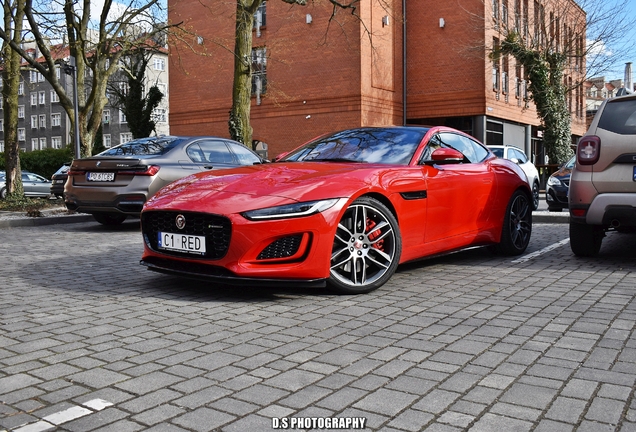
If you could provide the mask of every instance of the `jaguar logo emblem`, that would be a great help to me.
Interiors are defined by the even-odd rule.
[[[176,226],[177,228],[181,230],[185,227],[186,223],[186,220],[184,216],[180,214],[178,215],[177,215],[175,220]]]

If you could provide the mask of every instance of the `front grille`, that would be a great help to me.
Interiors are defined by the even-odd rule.
[[[296,235],[290,236],[278,239],[270,244],[258,255],[257,259],[260,260],[290,257],[297,253],[302,239],[302,234],[298,234]]]
[[[141,221],[143,235],[146,242],[151,249],[164,254],[179,256],[187,256],[191,258],[219,259],[226,255],[229,248],[231,233],[231,223],[228,218],[217,215],[202,213],[167,211],[149,211],[142,214]],[[176,233],[190,235],[204,236],[206,240],[206,254],[202,256],[187,255],[181,252],[158,249],[158,232]],[[184,229],[177,229],[176,220],[177,215],[183,215],[186,221]]]

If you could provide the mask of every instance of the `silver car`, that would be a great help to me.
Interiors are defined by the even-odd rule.
[[[33,197],[48,198],[51,194],[50,192],[51,182],[45,178],[37,174],[26,171],[22,171],[21,175],[24,191],[24,195],[28,197]],[[7,194],[5,177],[7,173],[3,172],[0,175],[0,198],[5,199]]]
[[[256,153],[237,142],[227,139],[209,136],[188,137],[180,136],[164,136],[139,139],[122,144],[107,150],[93,157],[77,159],[72,162],[64,189],[65,205],[70,210],[92,214],[97,222],[107,225],[121,224],[128,216],[139,216],[144,203],[162,187],[182,177],[202,171],[263,163],[265,161]]]

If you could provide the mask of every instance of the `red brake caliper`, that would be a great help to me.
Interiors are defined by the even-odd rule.
[[[382,230],[378,229],[368,234],[368,239],[372,242],[381,235],[381,231]],[[374,221],[368,218],[367,217],[366,224],[366,232],[370,231],[377,225]],[[379,250],[384,251],[383,244],[385,239],[380,239],[371,246]]]

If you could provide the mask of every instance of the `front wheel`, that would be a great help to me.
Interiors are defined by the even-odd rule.
[[[532,229],[532,215],[531,204],[527,195],[518,189],[512,196],[507,207],[503,225],[501,238],[500,242],[497,246],[497,251],[506,255],[521,255],[526,249],[530,240]]]
[[[600,250],[603,238],[605,234],[602,226],[592,225],[588,225],[584,223],[579,223],[570,221],[569,231],[571,251],[576,255],[583,257],[592,257],[598,254]]]
[[[533,184],[532,190],[533,200],[533,210],[537,210],[539,207],[540,199],[539,188],[539,184],[536,180]]]
[[[100,213],[96,213],[92,216],[98,223],[109,226],[122,224],[127,217],[128,216],[120,214]]]
[[[388,281],[395,271],[400,261],[402,243],[398,223],[391,211],[379,201],[368,197],[361,197],[352,203],[346,210],[337,226],[330,263],[330,276],[328,283],[334,289],[342,293],[351,294],[367,293],[378,288]]]
[[[2,188],[0,191],[0,197],[2,200],[6,199],[7,195],[7,193],[6,188]]]

